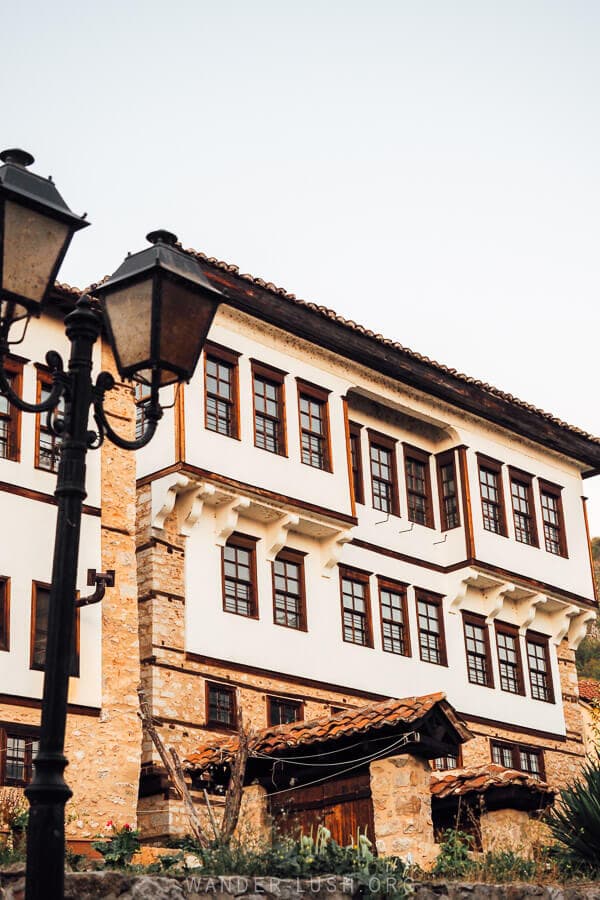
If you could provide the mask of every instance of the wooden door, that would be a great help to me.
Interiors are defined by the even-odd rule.
[[[369,773],[331,780],[318,785],[302,787],[274,795],[270,799],[270,811],[276,828],[282,833],[297,837],[300,832],[315,835],[319,825],[323,825],[331,831],[332,838],[342,846],[356,842],[358,832],[367,834],[370,840],[374,841],[374,824]]]

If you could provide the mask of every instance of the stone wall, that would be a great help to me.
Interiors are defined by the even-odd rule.
[[[534,848],[552,843],[551,834],[546,825],[525,811],[510,809],[502,809],[482,813],[480,820],[481,839],[483,852],[491,852],[512,850],[521,856],[530,857]]]

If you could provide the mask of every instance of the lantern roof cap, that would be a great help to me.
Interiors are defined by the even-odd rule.
[[[182,250],[176,235],[166,230],[154,230],[146,236],[151,245],[133,254],[128,254],[124,261],[110,277],[96,288],[95,292],[99,294],[109,293],[119,285],[140,279],[157,270],[162,270],[182,280],[193,284],[213,294],[222,294],[207,278],[200,264],[193,256]]]
[[[41,211],[51,212],[56,217],[68,222],[75,230],[85,227],[91,223],[84,220],[86,215],[78,216],[68,207],[51,178],[44,178],[27,169],[34,161],[34,157],[27,152],[19,149],[9,149],[0,152],[0,160],[5,164],[0,167],[0,193],[10,198]]]

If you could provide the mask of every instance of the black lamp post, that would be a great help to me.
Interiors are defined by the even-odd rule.
[[[34,159],[24,151],[12,150],[0,154],[4,166],[0,167],[0,391],[20,410],[47,414],[51,428],[62,438],[55,496],[58,507],[50,598],[39,751],[34,763],[34,777],[25,791],[31,805],[27,841],[26,900],[62,900],[64,892],[64,806],[72,793],[62,776],[67,762],[64,751],[70,657],[76,602],[76,584],[82,505],[85,495],[86,453],[99,447],[106,437],[121,448],[135,450],[150,442],[163,413],[159,401],[159,387],[191,378],[221,296],[209,283],[196,260],[179,250],[175,236],[163,230],[147,235],[153,246],[127,258],[112,277],[96,289],[103,304],[84,294],[64,320],[71,347],[68,369],[65,373],[60,355],[52,350],[45,356],[53,378],[52,391],[44,403],[28,404],[13,392],[2,366],[11,344],[22,342],[9,339],[11,326],[21,319],[26,329],[30,316],[39,316],[74,232],[88,224],[69,210],[51,181],[27,171]],[[104,413],[104,394],[115,385],[111,374],[104,372],[92,383],[92,350],[105,324],[120,375],[150,385],[146,432],[136,440],[123,439],[113,430]],[[60,400],[64,398],[64,412],[59,419],[55,414]],[[92,409],[97,431],[88,430]]]

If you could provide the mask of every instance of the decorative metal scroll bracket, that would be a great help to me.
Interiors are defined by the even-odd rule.
[[[97,603],[103,599],[107,587],[114,587],[115,581],[115,570],[111,569],[104,573],[98,572],[94,569],[88,569],[87,576],[87,586],[95,586],[95,591],[89,596],[77,600],[75,606],[79,608]]]

